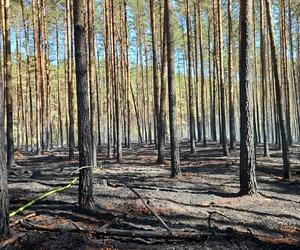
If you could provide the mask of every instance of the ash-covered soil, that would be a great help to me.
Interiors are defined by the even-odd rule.
[[[289,181],[281,180],[282,164],[279,151],[273,148],[271,152],[271,158],[263,158],[261,146],[257,151],[257,180],[260,194],[252,197],[238,197],[239,185],[239,151],[230,152],[230,157],[222,157],[222,152],[218,145],[212,144],[207,148],[202,148],[198,144],[196,156],[191,156],[188,151],[188,144],[181,144],[182,177],[178,179],[170,179],[170,168],[168,158],[165,165],[157,165],[155,148],[151,145],[135,146],[130,150],[124,150],[124,164],[116,164],[114,160],[106,160],[105,148],[98,156],[100,169],[94,175],[94,184],[95,208],[83,211],[77,207],[77,186],[50,197],[32,206],[22,214],[11,219],[13,237],[5,245],[4,249],[298,249],[300,236],[300,146],[291,147],[292,155],[293,179]],[[42,156],[36,156],[18,152],[17,167],[9,170],[9,190],[11,211],[51,189],[65,185],[75,177],[69,175],[78,168],[77,161],[68,161],[67,150],[56,149]],[[99,237],[93,233],[66,232],[62,230],[58,232],[27,230],[22,225],[13,223],[25,216],[35,213],[27,220],[31,223],[53,227],[73,226],[92,230],[96,230],[103,226],[110,228],[132,230],[151,230],[159,232],[165,230],[157,219],[143,204],[132,191],[119,181],[120,179],[141,195],[145,201],[166,223],[171,229],[202,232],[207,234],[197,242],[111,237]],[[223,237],[213,235],[214,231],[227,235]]]

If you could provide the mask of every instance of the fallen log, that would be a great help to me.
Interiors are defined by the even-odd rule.
[[[32,213],[28,215],[21,219],[19,219],[9,225],[12,227],[14,225],[16,225],[20,223],[22,221],[20,220],[25,220],[36,216],[36,213]]]
[[[24,220],[21,220],[20,223],[23,227],[29,230],[47,231],[54,232],[68,232],[91,233],[96,234],[99,238],[107,236],[116,237],[136,238],[153,239],[188,240],[198,240],[205,239],[213,235],[220,237],[227,237],[232,235],[228,233],[219,233],[203,232],[193,231],[173,230],[171,233],[167,231],[154,231],[138,230],[134,230],[112,229],[105,226],[97,230],[89,229],[80,227],[76,224],[72,226],[66,225],[62,226],[52,225],[43,225],[35,224],[28,222]]]
[[[49,231],[52,232],[92,232],[95,230],[86,229],[82,228],[75,223],[73,221],[72,225],[59,225],[61,226],[53,225],[46,225],[34,224],[22,219],[20,221],[21,226],[29,230]]]
[[[185,231],[179,230],[173,230],[172,233],[171,233],[167,231],[156,231],[134,230],[111,229],[110,229],[102,228],[96,232],[98,237],[111,236],[120,237],[141,238],[147,238],[164,239],[185,240],[198,240],[203,239],[207,237],[212,236],[212,233],[208,232]],[[214,233],[214,236],[220,236],[222,237],[229,236],[229,234],[221,233]]]

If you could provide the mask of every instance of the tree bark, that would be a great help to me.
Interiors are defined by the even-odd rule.
[[[90,116],[89,92],[87,74],[87,54],[86,50],[87,46],[86,39],[87,34],[85,27],[84,16],[86,4],[86,0],[75,0],[73,5],[74,27],[74,38],[75,52],[76,74],[77,95],[78,111],[78,128],[79,160],[79,167],[91,166],[93,162],[92,142]],[[80,170],[79,179],[79,205],[84,208],[93,206],[94,202],[93,199],[93,192],[92,173],[90,168]]]
[[[207,146],[206,131],[206,109],[208,106],[206,100],[206,91],[204,67],[204,55],[203,50],[204,52],[203,45],[202,25],[201,8],[200,1],[199,3],[198,9],[199,13],[199,39],[200,53],[201,73],[201,102],[202,110],[201,108],[202,116],[202,128],[203,146],[205,147]]]
[[[187,55],[188,65],[188,75],[189,103],[189,118],[190,146],[190,150],[191,154],[195,154],[196,150],[195,148],[194,133],[194,101],[193,92],[192,75],[192,71],[191,60],[192,62],[191,53],[191,47],[190,28],[190,17],[189,4],[189,0],[186,0],[186,19],[187,39],[187,49],[188,57]]]
[[[275,89],[277,108],[279,122],[281,135],[282,150],[283,164],[283,179],[291,179],[291,171],[290,162],[288,136],[287,130],[286,115],[284,112],[284,102],[281,93],[284,88],[280,84],[279,74],[278,69],[278,62],[276,49],[275,42],[275,35],[274,28],[272,20],[272,5],[270,0],[265,0],[266,6],[266,10],[268,26],[270,39],[271,51],[272,63],[274,75]]]
[[[68,52],[68,98],[69,120],[69,158],[71,161],[74,157],[75,142],[74,121],[74,99],[73,78],[73,43],[72,22],[72,4],[73,4],[71,0],[66,0],[67,12],[67,30]]]
[[[159,101],[159,93],[158,95],[159,88],[158,83],[157,62],[156,41],[156,24],[155,17],[154,4],[154,0],[150,0],[149,2],[150,6],[150,10],[151,28],[151,32],[152,52],[152,58],[153,76],[153,80],[154,110],[154,116],[156,123],[155,125],[157,129],[158,132],[159,130],[159,104],[158,99]],[[158,163],[162,162],[161,161],[160,159],[161,157],[161,151],[159,148],[160,142],[160,138],[159,133],[157,133],[158,151]]]
[[[253,0],[240,0],[240,41],[240,108],[241,120],[240,131],[241,135],[240,150],[240,195],[247,195],[245,194],[254,195],[257,191],[257,187],[255,171],[256,163],[254,129],[253,104],[253,84],[251,72],[251,65],[252,35],[252,22]]]
[[[262,101],[261,99],[262,107],[262,112],[263,132],[264,153],[264,157],[269,157],[268,132],[267,129],[267,120],[268,122],[267,115],[267,110],[266,105],[267,99],[266,90],[267,92],[266,71],[265,46],[264,25],[264,9],[263,0],[260,0],[260,52],[261,70],[261,74],[262,94]]]
[[[177,134],[177,122],[176,99],[176,90],[174,78],[175,73],[174,66],[174,37],[173,14],[173,6],[171,0],[165,0],[165,11],[164,15],[165,19],[165,26],[169,28],[165,30],[166,34],[167,46],[167,51],[168,73],[168,78],[169,100],[169,120],[170,128],[171,150],[171,177],[173,178],[181,176],[180,161],[179,150],[179,146]]]
[[[93,161],[93,165],[97,165],[97,141],[98,137],[97,124],[97,118],[96,87],[96,83],[95,78],[96,80],[95,67],[96,63],[95,50],[95,45],[94,47],[95,39],[95,35],[94,6],[94,0],[88,0],[87,3],[87,15],[88,21],[87,19],[88,27],[88,59],[89,79],[90,101],[91,120],[92,138],[92,143]]]
[[[9,0],[4,0],[4,33],[3,31],[4,39],[4,43],[3,41],[4,46],[3,51],[4,49],[4,65],[5,69],[4,70],[5,74],[6,106],[6,124],[7,130],[6,134],[7,144],[7,167],[10,168],[15,164],[14,157],[14,140],[13,109],[13,98],[12,93],[13,89],[12,80],[12,73],[11,50],[11,45],[10,22],[9,18],[10,12],[10,4]]]
[[[35,106],[35,122],[36,130],[35,128],[36,142],[36,153],[40,155],[40,142],[41,144],[40,135],[40,109],[39,86],[40,78],[39,71],[40,71],[38,55],[39,55],[38,50],[38,42],[37,35],[38,31],[37,24],[37,13],[36,8],[37,10],[37,4],[36,0],[32,0],[32,9],[33,29],[34,49],[34,58],[35,78],[35,95],[36,99]]]
[[[8,193],[7,174],[7,170],[5,150],[4,117],[5,117],[4,104],[5,106],[4,95],[4,84],[2,72],[1,70],[0,75],[0,239],[9,235],[9,227],[8,204]],[[1,0],[1,6],[2,12],[1,10],[2,14],[4,9],[5,0]],[[5,36],[5,30],[2,30],[3,35]],[[1,25],[5,26],[5,24]]]
[[[234,93],[233,80],[232,72],[233,74],[232,53],[233,48],[232,43],[232,37],[233,39],[232,32],[232,0],[228,0],[228,76],[229,96],[229,116],[230,136],[230,149],[235,151],[236,147],[236,141],[235,116]]]
[[[223,57],[223,43],[222,22],[221,1],[222,0],[217,0],[218,12],[218,33],[219,53],[219,68],[220,76],[219,74],[220,84],[220,88],[221,94],[220,92],[221,98],[221,140],[223,148],[223,153],[224,157],[229,155],[227,142],[226,123],[226,119],[225,98],[225,87],[224,78]]]
[[[162,37],[161,40],[161,82],[160,103],[160,107],[158,121],[159,126],[158,127],[158,156],[157,163],[162,164],[165,162],[165,145],[166,135],[165,137],[166,131],[166,84],[167,62],[167,56],[166,25],[165,20],[161,20]]]

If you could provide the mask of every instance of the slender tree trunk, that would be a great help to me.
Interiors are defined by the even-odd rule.
[[[176,99],[176,91],[174,78],[175,74],[174,65],[174,37],[173,14],[173,6],[171,0],[165,0],[165,11],[164,15],[165,19],[165,27],[169,27],[165,29],[166,34],[167,46],[167,51],[168,73],[168,79],[169,101],[169,119],[170,129],[171,151],[171,177],[175,178],[176,177],[181,176],[180,163],[179,146],[177,134],[177,122]]]
[[[264,18],[264,9],[263,0],[260,0],[260,54],[261,68],[261,72],[262,98],[261,102],[262,104],[262,112],[263,132],[264,153],[264,157],[269,157],[268,135],[267,128],[267,122],[268,120],[266,116],[267,116],[267,106],[266,108],[267,97],[266,93],[267,93],[266,71],[265,46],[264,25],[265,25]]]
[[[9,200],[8,195],[7,172],[6,158],[5,149],[5,137],[4,120],[5,114],[4,107],[5,103],[4,98],[4,83],[3,78],[2,71],[0,71],[0,241],[4,237],[9,236],[9,217],[8,204]],[[1,5],[2,13],[5,12],[3,8],[6,0],[1,0]],[[5,28],[2,32],[3,38],[5,38]],[[5,27],[5,23],[1,24]],[[5,45],[5,40],[4,43]]]
[[[214,29],[213,36],[213,85],[212,92],[213,94],[212,99],[212,103],[211,114],[212,112],[211,119],[211,127],[212,139],[213,141],[217,141],[217,133],[216,120],[217,116],[216,103],[217,90],[218,82],[217,67],[218,69],[217,62],[218,53],[217,44],[217,22],[216,13],[215,0],[213,0],[213,31]]]
[[[47,116],[46,101],[46,97],[47,95],[45,90],[46,90],[47,81],[45,76],[46,72],[45,63],[45,44],[44,13],[45,6],[44,4],[44,0],[38,0],[37,12],[38,16],[37,31],[38,29],[38,54],[39,72],[39,80],[41,107],[40,113],[41,121],[41,139],[42,153],[44,153],[47,149]]]
[[[221,140],[223,148],[223,153],[224,157],[229,155],[227,142],[226,123],[226,119],[225,98],[225,86],[224,79],[223,58],[223,43],[222,22],[221,1],[222,0],[217,0],[218,6],[218,29],[219,49],[219,59],[220,57],[219,64],[220,79],[221,103],[221,130],[222,138]]]
[[[6,134],[7,140],[7,167],[10,168],[15,165],[14,156],[14,139],[13,110],[13,100],[12,93],[13,89],[12,80],[12,74],[11,51],[11,46],[10,21],[9,17],[10,13],[10,4],[9,0],[4,0],[4,55],[5,79],[6,87],[5,85],[6,93],[6,120],[7,130]]]
[[[67,30],[68,52],[68,84],[68,99],[69,121],[69,158],[71,161],[74,157],[75,142],[74,127],[74,100],[73,79],[73,43],[72,22],[72,4],[73,4],[71,0],[66,0],[67,12]]]
[[[60,147],[63,148],[63,126],[62,117],[61,98],[61,91],[60,76],[59,71],[60,67],[59,58],[59,39],[58,28],[58,24],[57,22],[56,37],[56,43],[57,51],[56,57],[57,63],[56,67],[57,75],[57,94],[58,112],[58,125],[59,131]]]
[[[285,106],[287,129],[288,137],[288,141],[289,145],[291,145],[293,140],[292,138],[291,123],[291,107],[290,102],[291,90],[290,92],[291,86],[290,81],[288,75],[288,71],[287,52],[287,48],[286,27],[286,12],[285,1],[281,0],[280,3],[280,10],[281,30],[280,28],[281,34],[281,48],[282,54],[281,58],[282,64],[282,79],[284,82],[285,90],[284,88],[285,94],[285,99]]]
[[[97,49],[97,43],[95,43],[95,49],[97,57],[96,64],[96,88],[97,106],[97,121],[98,133],[98,137],[97,142],[98,142],[97,146],[99,149],[101,153],[102,149],[102,124],[101,122],[102,114],[101,112],[102,102],[101,90],[100,81],[101,83],[99,70],[100,64],[100,57],[99,52]]]
[[[232,41],[232,0],[228,0],[228,76],[229,96],[229,115],[230,135],[230,149],[235,151],[236,147],[236,142],[235,117],[235,112],[234,95],[233,78],[232,73],[233,69],[232,58],[232,49],[233,51]]]
[[[193,59],[194,64],[195,92],[196,112],[196,118],[197,136],[197,140],[200,142],[202,139],[202,131],[200,117],[199,98],[199,73],[198,75],[199,70],[198,59],[199,55],[198,50],[198,29],[200,26],[200,22],[202,22],[197,20],[201,17],[199,12],[199,17],[198,19],[199,6],[198,2],[194,2],[194,35],[194,61]],[[202,63],[201,66],[201,70],[203,66],[203,64]],[[200,29],[199,32],[203,32]],[[199,26],[198,28],[198,24],[199,22]],[[203,102],[202,98],[201,101]],[[202,85],[201,88],[202,90]]]
[[[111,132],[110,113],[110,83],[111,85],[110,78],[110,73],[109,69],[110,65],[110,53],[109,55],[110,49],[110,43],[109,34],[110,36],[109,22],[110,18],[109,17],[109,0],[105,0],[104,2],[105,20],[105,39],[104,37],[105,45],[105,71],[106,91],[106,111],[107,115],[106,119],[107,123],[106,125],[107,129],[107,157],[110,158],[111,156]]]
[[[161,53],[161,82],[160,103],[160,108],[158,120],[158,156],[157,163],[162,164],[165,162],[165,143],[166,137],[165,139],[166,129],[166,86],[167,56],[166,31],[165,20],[160,20],[162,21],[161,25],[162,29],[162,37],[161,42],[162,46],[160,47],[162,48]]]
[[[36,154],[40,154],[41,147],[40,132],[40,100],[39,93],[40,87],[39,89],[40,81],[40,77],[39,70],[40,72],[39,62],[38,55],[39,57],[38,46],[39,48],[38,43],[37,35],[38,31],[37,22],[37,0],[32,0],[32,7],[33,25],[33,29],[34,49],[34,57],[35,77],[35,95],[36,99],[35,106],[35,114],[36,112],[35,119],[35,123],[36,131],[35,129],[36,139]]]
[[[268,26],[270,39],[271,51],[272,63],[274,74],[275,90],[277,105],[277,109],[280,128],[281,136],[282,149],[283,165],[284,165],[283,172],[283,179],[291,179],[291,172],[289,152],[288,137],[287,131],[286,116],[284,113],[284,104],[283,99],[281,94],[283,89],[280,84],[278,69],[278,64],[276,48],[275,43],[275,35],[274,28],[272,20],[272,6],[270,0],[265,0],[266,6],[266,10]]]
[[[113,82],[115,98],[114,100],[115,102],[115,110],[116,128],[116,132],[117,152],[117,160],[118,164],[123,162],[122,149],[122,130],[121,121],[122,121],[120,109],[120,84],[117,78],[118,71],[117,70],[117,54],[116,47],[115,26],[114,5],[114,4],[113,0],[111,0],[111,4],[112,30],[112,36],[113,42],[112,46],[113,52]]]
[[[127,0],[124,0],[124,14],[125,28],[126,48],[126,74],[127,80],[126,78],[127,86],[127,122],[128,120],[127,127],[127,148],[130,149],[131,147],[131,110],[130,91],[131,79],[130,64],[130,60],[129,56],[130,52],[129,43],[128,19],[127,14]]]
[[[190,142],[190,150],[191,154],[195,154],[196,150],[195,148],[194,133],[194,103],[192,77],[192,73],[191,60],[192,62],[191,53],[191,47],[190,28],[190,17],[189,4],[189,0],[186,0],[186,18],[187,38],[187,47],[188,59],[187,57],[188,63],[188,75],[189,95],[189,114]]]
[[[23,26],[25,34],[25,38],[26,58],[26,89],[28,90],[29,94],[29,106],[30,120],[29,118],[30,124],[30,135],[31,151],[33,147],[33,119],[32,100],[32,95],[31,78],[31,74],[29,66],[30,66],[30,60],[29,41],[29,30],[27,17],[25,17],[25,12],[23,0],[20,1],[21,4]],[[26,151],[28,151],[28,146],[29,142],[28,136],[28,129],[26,126]],[[26,113],[28,113],[28,103],[26,106]],[[28,118],[28,114],[26,117]],[[25,123],[28,124],[28,123],[29,122]]]
[[[289,41],[290,45],[289,46],[291,66],[292,79],[294,90],[294,96],[295,100],[294,101],[295,111],[297,119],[296,128],[298,136],[299,139],[300,137],[300,93],[298,92],[297,85],[297,76],[295,66],[296,68],[294,57],[294,46],[292,28],[292,13],[291,0],[289,0],[288,3],[288,9],[289,37]],[[300,83],[299,85],[299,91],[300,89]],[[300,81],[300,77],[299,75],[299,79]]]
[[[87,34],[85,27],[84,16],[86,4],[86,0],[74,0],[73,10],[74,16],[74,38],[75,52],[76,74],[77,93],[78,113],[78,132],[79,154],[79,167],[91,166],[93,162],[92,141],[91,130],[90,115],[89,92],[87,74],[87,55],[86,50],[87,46],[86,39]],[[93,197],[93,193],[92,170],[88,168],[80,170],[79,179],[79,205],[82,207],[90,207],[94,205]]]
[[[203,45],[202,26],[202,21],[201,12],[200,1],[199,3],[198,9],[199,13],[199,37],[200,53],[201,73],[201,102],[202,110],[201,108],[202,116],[202,128],[203,146],[205,147],[207,146],[206,133],[206,109],[208,106],[206,100],[206,88],[204,68],[204,55],[203,50],[204,52]]]
[[[151,34],[152,50],[153,80],[153,85],[154,105],[154,116],[156,123],[155,125],[157,129],[158,132],[159,130],[159,93],[158,95],[159,89],[158,83],[157,62],[156,41],[156,24],[154,6],[154,0],[150,0],[150,9],[151,29]],[[160,157],[160,150],[158,150],[158,160]],[[159,135],[157,138],[158,144],[160,144],[159,139],[160,141]]]
[[[95,27],[94,20],[94,0],[88,0],[87,2],[88,34],[88,52],[89,77],[90,99],[91,118],[92,140],[93,161],[93,165],[97,165],[97,141],[98,137],[97,124],[97,115],[96,94],[96,85],[95,76],[96,78],[95,69],[96,62],[95,51],[95,45],[94,47],[95,40],[94,31]]]
[[[23,123],[22,114],[24,114],[24,112],[22,110],[22,100],[21,102],[22,97],[21,94],[22,90],[22,86],[21,63],[21,58],[19,48],[19,34],[16,34],[16,56],[17,66],[16,64],[17,72],[17,117],[17,131],[16,146],[17,150],[20,150],[20,147],[22,147],[22,143],[21,138],[23,133],[22,132]]]

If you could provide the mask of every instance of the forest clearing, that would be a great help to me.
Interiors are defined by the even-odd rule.
[[[54,250],[59,249],[233,249],[300,249],[300,3],[296,0],[117,0],[0,0],[0,235],[0,249]]]

